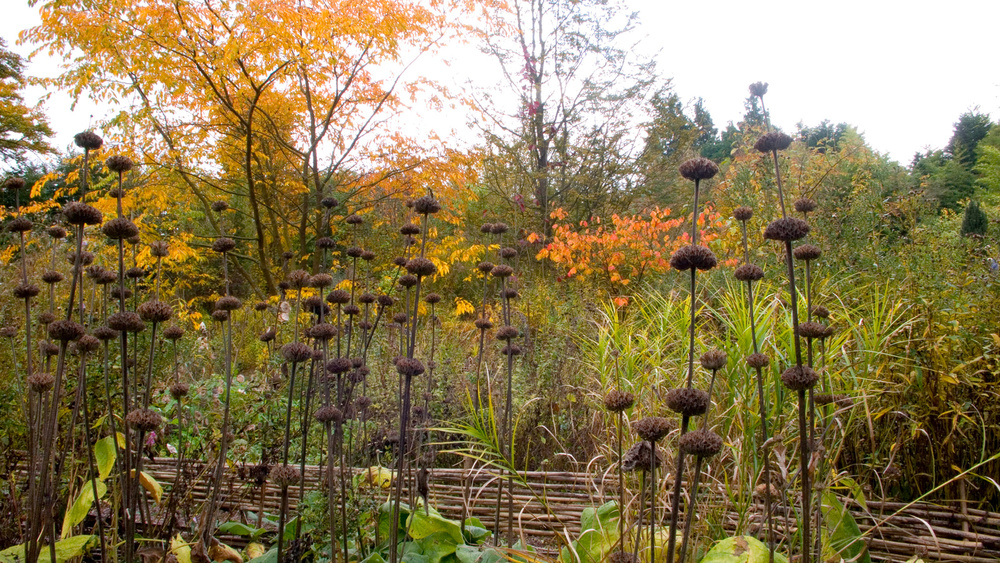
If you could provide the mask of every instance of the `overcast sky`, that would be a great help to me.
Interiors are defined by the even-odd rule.
[[[958,115],[975,107],[1000,119],[1000,74],[991,26],[1000,20],[1000,0],[903,1],[899,0],[836,0],[828,3],[799,0],[707,0],[681,2],[649,0],[632,0],[630,4],[640,13],[643,49],[655,54],[660,75],[673,78],[674,89],[685,102],[701,96],[718,127],[740,119],[749,83],[762,80],[771,84],[766,101],[775,124],[789,131],[800,121],[813,126],[824,119],[856,125],[873,148],[907,165],[915,152],[945,146]],[[112,112],[83,102],[71,112],[68,97],[55,93],[46,105],[59,147],[69,146],[72,135]],[[18,31],[37,23],[36,11],[23,0],[8,0],[0,26],[0,34],[16,52],[26,55],[31,47],[14,45]],[[58,71],[53,62],[41,56],[28,67],[29,74],[48,75]],[[44,93],[31,89],[26,97],[30,103]]]

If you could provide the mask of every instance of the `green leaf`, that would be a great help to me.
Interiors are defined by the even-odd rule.
[[[230,521],[220,524],[217,529],[219,533],[227,534],[231,534],[239,536],[250,537],[257,533],[257,529],[242,523]]]
[[[872,563],[867,548],[861,536],[860,530],[850,511],[844,507],[834,493],[826,490],[823,495],[822,509],[824,516],[825,527],[822,531],[824,537],[823,546],[824,559],[842,559],[859,563]]]
[[[106,479],[110,474],[115,464],[116,458],[115,448],[112,435],[98,440],[94,447],[95,458],[98,470],[99,479]]]
[[[465,531],[465,539],[467,544],[479,545],[491,536],[492,532],[486,528],[478,518],[472,517],[466,520]]]
[[[442,559],[455,553],[458,545],[452,536],[448,532],[442,531],[425,536],[419,543],[424,554],[428,559],[430,563],[441,563]]]
[[[88,481],[84,485],[75,501],[68,509],[65,515],[60,536],[63,539],[69,538],[72,532],[72,528],[84,520],[92,507],[94,502],[93,488],[92,484]],[[96,481],[99,498],[101,498],[107,493],[107,486],[101,481]]]
[[[762,542],[750,536],[738,536],[726,538],[715,544],[702,559],[700,563],[769,563],[769,551],[767,546]],[[774,556],[775,563],[788,563],[788,558],[783,554],[776,552]]]
[[[381,541],[388,541],[391,533],[393,505],[391,502],[385,502],[380,508],[378,522],[378,533]],[[405,503],[401,503],[400,506],[399,520],[396,524],[397,530],[401,530],[398,539],[403,540],[405,532],[405,522],[409,515],[409,506]]]
[[[478,549],[467,545],[458,545],[455,553],[460,563],[482,563],[479,559],[485,555]]]
[[[412,512],[408,520],[407,525],[410,537],[419,540],[435,534],[443,533],[448,536],[452,544],[464,544],[464,539],[459,524],[440,515],[436,510],[428,509],[425,515],[425,510],[418,508],[416,511]]]
[[[62,563],[71,559],[80,557],[84,555],[90,542],[96,540],[96,535],[77,535],[56,542],[55,546],[56,558],[56,563]],[[25,559],[25,546],[22,544],[11,547],[0,552],[0,563],[22,563]],[[38,559],[38,563],[51,563],[50,552],[47,545],[43,545]]]
[[[259,557],[252,559],[247,563],[277,563],[277,548],[272,548],[263,555]],[[375,561],[370,561],[370,563],[384,563],[384,559],[377,562]],[[371,556],[364,561],[367,561],[371,560]]]

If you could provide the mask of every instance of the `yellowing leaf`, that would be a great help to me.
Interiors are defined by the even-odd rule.
[[[92,507],[94,502],[93,487],[89,480],[83,486],[78,496],[75,501],[68,509],[65,515],[60,536],[62,539],[66,539],[72,534],[72,528],[84,520]],[[103,497],[107,493],[107,488],[103,481],[97,481],[96,485],[99,498]]]
[[[139,481],[143,488],[153,496],[154,500],[157,504],[160,504],[162,500],[163,491],[162,487],[155,478],[145,472],[140,472],[139,477]],[[130,477],[134,478],[135,474],[134,468],[130,473]]]

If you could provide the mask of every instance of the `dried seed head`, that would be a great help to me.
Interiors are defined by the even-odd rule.
[[[474,323],[477,328],[481,330],[488,330],[493,327],[493,323],[485,318],[477,318]]]
[[[133,294],[132,290],[126,287],[124,289],[120,286],[113,286],[110,290],[110,296],[114,299],[120,299],[123,297],[127,299],[131,298]],[[117,277],[113,281],[117,281]]]
[[[768,366],[770,361],[768,355],[761,353],[755,353],[747,356],[745,360],[749,367],[754,368],[763,368]]]
[[[363,411],[370,407],[372,403],[371,399],[367,396],[361,396],[356,400],[355,405],[358,410]]]
[[[231,251],[236,248],[236,243],[233,239],[226,237],[221,237],[213,241],[212,247],[213,251],[220,253],[226,253]]]
[[[158,258],[163,258],[169,256],[169,246],[167,242],[162,240],[152,242],[149,246],[151,255]]]
[[[813,321],[799,323],[798,327],[799,335],[804,338],[813,339],[820,339],[825,337],[826,331],[826,326],[820,323]]]
[[[437,273],[437,267],[431,260],[425,257],[418,256],[409,260],[406,265],[406,268],[408,272],[419,277],[425,277],[433,275]]]
[[[329,360],[326,365],[327,372],[336,375],[346,373],[351,370],[352,365],[349,358],[340,357]]]
[[[36,285],[29,282],[21,282],[13,288],[12,293],[15,298],[20,299],[28,299],[37,296],[40,292],[40,288]]]
[[[327,405],[320,408],[314,413],[314,417],[320,422],[323,423],[340,424],[344,419],[344,413],[338,408],[337,408],[332,405]]]
[[[715,455],[721,450],[723,443],[722,438],[712,431],[705,429],[699,429],[687,433],[678,439],[678,445],[680,449],[689,455],[705,458],[711,457]]]
[[[650,442],[656,442],[665,436],[672,430],[673,426],[670,420],[662,417],[654,417],[645,418],[633,423],[632,428],[643,440]]]
[[[211,209],[217,213],[221,213],[228,210],[230,206],[228,202],[224,200],[217,200],[211,203]]]
[[[441,209],[441,204],[432,196],[426,195],[414,200],[413,208],[418,213],[425,215],[433,214],[439,212]]]
[[[832,404],[839,408],[845,408],[853,406],[853,400],[848,395],[842,394],[817,394],[814,399],[816,404],[822,406]]]
[[[270,478],[275,485],[282,489],[285,489],[298,483],[299,481],[299,472],[297,468],[287,465],[282,465],[273,468],[270,472]]]
[[[622,412],[632,407],[635,401],[634,395],[629,392],[618,390],[610,390],[605,396],[603,400],[604,407],[611,412]]]
[[[411,223],[407,223],[399,229],[400,234],[407,236],[412,236],[420,233],[422,231],[418,225]]]
[[[477,269],[483,274],[487,274],[491,272],[495,265],[492,263],[487,261],[483,261],[477,265]]]
[[[801,219],[790,217],[786,217],[771,222],[765,230],[764,238],[770,240],[775,240],[788,242],[801,239],[808,235],[810,231],[810,227],[807,222]]]
[[[369,261],[369,262],[375,259],[377,254],[373,251],[369,250],[364,250],[361,256],[362,260]]]
[[[311,277],[309,281],[309,285],[314,288],[321,289],[328,287],[332,285],[334,281],[333,277],[329,274],[324,273],[320,273],[315,275]]]
[[[375,295],[369,292],[365,292],[360,294],[357,299],[359,303],[364,304],[371,304],[376,302],[377,298]]]
[[[118,280],[118,275],[116,271],[105,268],[101,268],[100,272],[94,279],[95,283],[102,285],[107,285],[112,283]]]
[[[688,416],[696,416],[704,414],[707,410],[710,400],[708,393],[700,389],[690,388],[676,388],[670,390],[666,395],[666,405],[671,411]]]
[[[816,209],[817,205],[816,201],[809,198],[804,197],[797,199],[794,203],[794,208],[799,212],[804,214],[808,214]]]
[[[84,327],[75,321],[69,320],[58,320],[49,324],[47,330],[50,338],[56,341],[65,342],[75,340],[81,337],[85,332]]]
[[[737,280],[742,282],[751,281],[758,281],[764,277],[764,273],[761,267],[754,264],[743,264],[734,270],[734,276]]]
[[[154,411],[149,409],[135,409],[128,413],[126,417],[126,422],[133,428],[142,432],[149,432],[157,429],[163,421],[161,415]]]
[[[517,356],[522,355],[524,351],[522,347],[516,344],[508,344],[501,349],[501,354],[506,355],[513,356]]]
[[[360,225],[365,221],[361,217],[356,214],[352,214],[345,218],[345,222],[352,225]]]
[[[829,309],[823,306],[813,306],[812,311],[813,315],[819,318],[825,319],[829,318],[830,314]]]
[[[130,158],[124,155],[114,155],[105,160],[105,166],[111,171],[117,173],[127,173],[133,168],[134,164]]]
[[[41,278],[43,282],[50,285],[58,283],[64,280],[64,275],[57,271],[47,271],[42,274]]]
[[[346,255],[352,258],[358,258],[363,254],[363,249],[359,247],[354,246],[348,248],[345,252]]]
[[[753,214],[752,208],[745,206],[740,206],[735,209],[733,213],[734,218],[739,221],[744,222],[748,221],[752,218]]]
[[[26,185],[26,181],[22,178],[16,177],[9,177],[4,181],[3,188],[11,191],[23,189]]]
[[[322,341],[328,341],[337,335],[338,331],[337,327],[329,323],[319,323],[312,327],[311,332],[311,336],[316,339]]]
[[[80,255],[80,261],[83,266],[88,266],[94,262],[95,256],[94,254],[88,251],[83,251]],[[67,255],[67,262],[72,265],[75,265],[76,261],[76,253],[74,252]]]
[[[393,305],[396,301],[389,295],[383,294],[378,296],[377,301],[381,307],[389,307]]]
[[[165,328],[163,332],[163,337],[170,341],[174,341],[178,340],[183,337],[184,333],[184,329],[180,326],[176,325],[172,325]]]
[[[143,303],[139,306],[137,311],[142,319],[147,322],[161,323],[167,321],[172,317],[173,311],[172,307],[168,304],[162,301],[156,300],[150,300]]]
[[[749,90],[752,96],[756,97],[761,98],[765,95],[768,89],[768,83],[764,82],[756,82],[749,85]]]
[[[480,228],[480,232],[484,234],[488,234],[492,233],[493,224],[491,223],[483,223]]]
[[[93,335],[85,334],[77,341],[76,348],[82,354],[92,353],[100,347],[100,340]]]
[[[337,199],[333,197],[325,197],[319,202],[323,207],[327,209],[331,209],[340,204]]]
[[[230,319],[230,315],[229,311],[221,310],[216,309],[212,311],[211,316],[213,320],[220,323],[224,323]]]
[[[131,245],[137,245],[141,242],[141,238],[139,235],[136,235],[125,240]]]
[[[123,188],[115,187],[108,190],[107,196],[118,199],[119,198],[124,198],[126,194],[125,190]]]
[[[823,254],[820,248],[811,244],[805,244],[797,247],[793,250],[793,255],[795,259],[809,261],[818,259]]]
[[[216,301],[215,308],[221,310],[230,311],[239,310],[243,304],[241,300],[234,296],[224,296]]]
[[[7,225],[7,229],[9,232],[16,233],[27,232],[32,229],[32,221],[24,217],[16,217]]]
[[[312,349],[307,345],[300,342],[292,342],[283,346],[282,350],[282,354],[286,361],[295,363],[309,360],[312,355]]]
[[[43,372],[35,372],[27,378],[27,382],[31,390],[39,394],[45,393],[53,387],[55,379],[51,374]]]
[[[683,162],[679,167],[679,171],[684,178],[694,181],[709,179],[715,176],[719,170],[718,166],[712,160],[702,157],[697,157]]]
[[[348,291],[341,289],[337,289],[332,291],[327,295],[326,299],[329,303],[334,304],[344,304],[349,303],[351,299],[350,294]]]
[[[63,227],[55,225],[47,228],[46,232],[51,238],[59,240],[65,238],[67,235],[67,231]]]
[[[490,233],[497,235],[505,233],[509,230],[509,226],[505,223],[501,222],[491,224]]]
[[[175,400],[179,400],[184,397],[188,394],[190,388],[188,384],[180,383],[176,383],[171,386],[169,390],[170,394]]]
[[[67,204],[63,207],[62,212],[68,224],[77,226],[88,225],[96,225],[101,223],[103,219],[103,214],[95,208],[89,205],[79,202],[72,202]]]
[[[440,294],[436,293],[431,293],[425,296],[425,301],[429,304],[433,305],[440,302],[442,298]]]
[[[518,252],[515,248],[505,247],[500,250],[500,255],[503,259],[510,260],[517,256]]]
[[[500,278],[504,278],[508,277],[513,274],[514,270],[511,266],[505,264],[501,264],[494,267],[490,272],[492,276]]]
[[[610,554],[609,559],[608,558],[609,563],[639,563],[638,558],[634,556],[631,552],[623,551],[615,551]]]
[[[715,255],[709,248],[699,245],[688,245],[680,248],[673,254],[670,261],[670,265],[675,269],[683,271],[695,269],[706,271],[715,267],[717,263]]]
[[[126,269],[125,276],[130,279],[139,279],[144,277],[148,274],[145,269],[141,267],[134,267],[127,270]]]
[[[512,326],[503,326],[497,331],[495,336],[497,340],[507,341],[519,337],[519,330]]]
[[[640,441],[634,445],[623,455],[622,462],[622,469],[629,472],[641,471],[646,472],[662,466],[663,462],[663,457],[661,452],[657,449],[655,459],[650,445],[648,441]]]
[[[786,134],[779,132],[770,132],[761,136],[754,145],[754,148],[760,152],[765,153],[776,151],[784,150],[788,148],[792,142],[792,138]]]
[[[74,135],[74,141],[77,146],[86,150],[99,150],[103,144],[103,139],[95,133],[91,131],[83,131],[85,132],[78,133]]]
[[[308,286],[311,276],[304,270],[298,269],[288,273],[287,280],[293,289],[301,289]]]
[[[41,342],[39,344],[40,352],[45,356],[55,356],[59,354],[59,346],[51,342]]]
[[[48,312],[44,312],[38,315],[38,319],[39,323],[43,325],[47,325],[51,323],[56,320],[56,316],[52,313]]]
[[[398,373],[408,378],[418,376],[424,373],[425,369],[423,364],[418,360],[414,358],[401,358],[396,361],[396,368]]]
[[[321,237],[316,240],[315,244],[318,249],[327,250],[335,248],[336,244],[332,238],[328,237]]]
[[[102,341],[109,341],[114,339],[118,337],[119,331],[113,329],[107,326],[99,326],[94,329],[93,333],[95,337]]]
[[[405,267],[407,262],[407,258],[400,256],[398,256],[393,259],[393,264],[399,267]]]
[[[706,369],[711,370],[718,370],[724,368],[727,362],[727,355],[723,350],[713,349],[701,356],[700,361],[701,365]]]
[[[415,286],[418,282],[418,278],[414,275],[410,274],[407,274],[400,276],[397,282],[401,287],[405,288],[409,288]]]
[[[259,337],[260,341],[265,343],[273,341],[276,337],[276,332],[273,328],[269,328],[264,331]]]
[[[262,312],[267,311],[269,307],[267,302],[265,301],[259,301],[254,304],[254,310],[258,312]]]
[[[811,388],[818,380],[818,374],[811,368],[804,366],[794,366],[787,369],[782,373],[781,378],[784,385],[789,389],[795,391],[802,391]]]

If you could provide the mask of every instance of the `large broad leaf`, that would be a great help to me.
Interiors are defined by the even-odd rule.
[[[484,553],[478,549],[467,545],[458,545],[455,554],[460,563],[483,563],[485,560]]]
[[[272,548],[263,555],[250,560],[248,563],[277,563],[277,548]],[[372,561],[369,563],[384,563],[384,559],[378,562]],[[372,558],[370,557],[365,561],[368,561]]]
[[[139,474],[139,481],[143,488],[150,493],[157,504],[161,504],[163,493],[163,489],[159,482],[149,474],[147,472],[141,471]],[[134,478],[135,474],[134,468],[130,473],[131,477]]]
[[[190,546],[191,545],[184,541],[180,534],[178,533],[171,539],[170,546],[170,552],[174,554],[177,559],[178,563],[192,563],[191,556],[192,551]]]
[[[564,547],[560,553],[560,561],[564,563],[574,563],[578,556],[580,563],[598,563],[603,560],[616,544],[619,538],[618,527],[618,520],[620,515],[617,502],[611,501],[597,508],[591,507],[584,509],[581,515],[581,532],[579,538],[572,542],[574,550]]]
[[[428,507],[427,509],[419,508],[412,512],[407,522],[407,527],[410,537],[416,540],[421,540],[429,536],[442,533],[449,537],[452,544],[464,544],[464,538],[459,524],[442,516],[435,510]]]
[[[71,559],[83,556],[92,542],[97,540],[95,535],[78,535],[55,542],[56,563],[62,563]],[[22,544],[0,551],[0,563],[22,563],[25,559],[25,546]],[[50,551],[47,545],[43,545],[38,559],[39,563],[51,563]]]
[[[69,508],[65,514],[60,537],[63,539],[69,538],[72,532],[72,528],[84,520],[94,503],[93,485],[88,480],[83,486],[77,498]],[[96,481],[98,498],[103,498],[107,491],[107,486],[101,481]]]
[[[840,502],[836,495],[830,491],[825,491],[823,495],[823,510],[825,526],[823,533],[823,556],[825,560],[838,560],[842,559],[859,563],[871,563],[870,555],[859,528],[851,513]]]
[[[116,453],[114,441],[114,437],[108,436],[96,442],[94,449],[96,463],[100,479],[106,479],[110,474],[115,464],[116,458]]]
[[[230,521],[221,524],[218,526],[217,531],[223,534],[230,534],[239,536],[250,537],[254,536],[258,531],[258,529],[239,522]]]
[[[445,558],[455,553],[458,546],[453,537],[447,532],[442,531],[425,536],[419,542],[423,553],[428,559],[430,563],[440,563]]]
[[[769,563],[769,551],[766,544],[750,536],[737,536],[725,539],[715,544],[709,552],[701,559],[701,563]],[[774,557],[775,563],[788,563],[788,558],[783,554],[775,552]]]
[[[478,518],[474,517],[469,517],[465,523],[465,537],[466,543],[478,545],[488,539],[492,534]]]
[[[393,506],[392,502],[385,502],[380,508],[378,522],[378,532],[380,541],[385,542],[389,540],[391,534]],[[405,503],[400,503],[399,519],[396,523],[396,528],[400,531],[398,537],[401,541],[405,536],[405,525],[410,511],[409,506]]]

